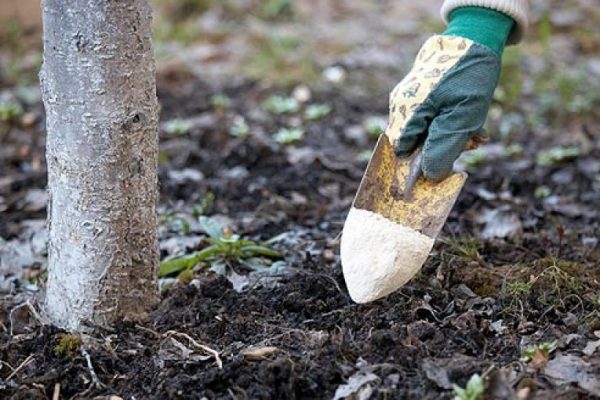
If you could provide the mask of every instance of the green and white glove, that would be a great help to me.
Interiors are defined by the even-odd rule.
[[[451,174],[454,162],[462,152],[470,138],[480,132],[485,122],[494,91],[498,82],[501,66],[501,57],[505,44],[516,23],[509,15],[487,8],[472,7],[455,8],[450,14],[448,27],[443,34],[430,37],[420,50],[413,67],[406,77],[392,90],[390,97],[390,116],[386,134],[399,157],[409,156],[418,146],[423,146],[422,170],[425,177],[431,180],[440,180]]]

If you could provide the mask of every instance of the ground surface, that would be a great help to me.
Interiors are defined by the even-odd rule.
[[[34,300],[45,279],[45,175],[42,107],[35,86],[15,79],[6,68],[2,77],[2,101],[20,105],[23,111],[0,122],[0,365],[0,397],[10,399],[80,398],[118,396],[131,399],[262,398],[292,399],[371,398],[452,398],[452,383],[463,387],[474,373],[485,376],[485,398],[585,399],[600,395],[600,252],[598,248],[600,189],[600,151],[598,135],[599,38],[593,35],[593,4],[583,1],[548,12],[549,6],[536,4],[534,29],[528,45],[505,54],[505,73],[490,114],[491,142],[461,160],[459,167],[469,170],[469,180],[424,270],[399,292],[369,305],[353,305],[345,290],[338,254],[340,230],[388,107],[385,92],[391,76],[401,76],[410,60],[397,51],[390,61],[375,50],[398,45],[380,32],[373,38],[373,50],[355,46],[344,32],[327,36],[328,44],[317,59],[316,77],[299,68],[294,83],[277,81],[278,66],[268,65],[269,76],[243,75],[224,83],[169,62],[159,70],[159,96],[161,103],[161,249],[163,260],[206,248],[206,233],[197,216],[209,216],[243,237],[259,242],[278,236],[271,247],[285,256],[269,268],[253,268],[234,259],[226,269],[200,263],[192,272],[162,277],[163,301],[142,323],[124,321],[113,330],[79,338],[43,324]],[[323,28],[330,13],[360,20],[362,28],[376,18],[358,7],[322,10],[314,25]],[[421,24],[418,32],[404,32],[384,17],[392,38],[402,37],[408,49],[416,50],[427,25]],[[303,129],[304,135],[294,142],[274,133],[287,127]],[[328,105],[329,110],[304,114],[310,104]],[[35,64],[20,52],[23,75]],[[297,26],[285,13],[280,26]],[[431,1],[411,12],[421,15]],[[275,94],[289,100],[275,100],[265,104]],[[310,6],[298,11],[305,18]],[[239,68],[235,59],[228,68]]]

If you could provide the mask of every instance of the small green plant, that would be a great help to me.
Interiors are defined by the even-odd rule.
[[[219,94],[215,94],[211,96],[210,101],[210,103],[213,107],[218,108],[229,108],[231,105],[232,101],[230,97],[224,94],[220,93]]]
[[[191,127],[189,122],[183,120],[178,118],[165,122],[165,132],[171,135],[175,135],[180,136],[188,133]]]
[[[539,199],[544,198],[550,196],[552,192],[551,191],[547,186],[543,185],[537,187],[534,192],[534,196]]]
[[[474,149],[476,150],[469,151],[465,153],[464,152],[463,159],[465,164],[469,167],[475,167],[481,165],[486,159],[486,153],[483,151],[479,149]]]
[[[244,118],[240,116],[236,116],[233,120],[231,125],[229,129],[229,134],[234,137],[241,139],[246,139],[249,135],[250,129]]]
[[[79,349],[82,343],[81,336],[74,334],[60,334],[58,342],[54,348],[54,352],[55,356],[59,357],[63,357],[72,358],[76,356]]]
[[[368,117],[363,124],[367,134],[374,137],[378,137],[385,132],[386,126],[386,122],[385,118],[379,117]]]
[[[550,150],[539,153],[536,159],[536,164],[540,166],[553,166],[565,161],[571,160],[577,158],[581,153],[578,148],[573,146],[567,147],[555,147],[550,149]]]
[[[192,215],[195,217],[199,217],[202,215],[207,214],[212,207],[214,203],[215,197],[214,193],[212,191],[208,191],[202,198],[199,202],[192,207]]]
[[[279,143],[285,145],[291,144],[299,142],[303,139],[304,135],[304,130],[301,128],[283,128],[274,134],[274,140]]]
[[[198,219],[202,227],[209,236],[208,241],[210,245],[203,249],[192,254],[174,258],[161,262],[159,270],[159,276],[164,277],[176,273],[180,274],[183,271],[190,270],[200,262],[207,262],[211,264],[226,264],[238,262],[257,257],[261,257],[269,259],[276,259],[281,258],[281,254],[270,248],[265,244],[259,244],[253,241],[243,239],[238,235],[227,231],[218,223],[214,220],[203,216]]]
[[[505,153],[506,157],[511,157],[522,154],[523,152],[523,147],[519,144],[510,144],[512,145],[508,145],[505,149]]]
[[[264,108],[268,111],[275,114],[288,114],[298,112],[300,105],[298,101],[292,97],[286,97],[277,95],[273,95],[266,100],[263,104]]]
[[[533,282],[514,281],[506,283],[506,292],[509,297],[518,299],[531,293]]]
[[[484,389],[485,389],[483,378],[478,374],[474,374],[469,379],[465,388],[461,388],[461,387],[455,384],[453,386],[454,400],[483,400]]]
[[[330,113],[332,109],[330,105],[326,104],[311,104],[305,109],[304,114],[305,119],[310,120],[318,120],[323,118]]]
[[[558,341],[554,341],[550,342],[543,342],[539,344],[535,345],[529,346],[522,350],[521,355],[520,361],[525,362],[529,362],[533,360],[537,357],[542,357],[547,360],[550,354],[556,350],[558,346]]]
[[[20,104],[10,101],[0,103],[0,121],[9,122],[13,122],[19,118],[23,113],[23,109]]]
[[[548,268],[544,269],[540,275],[540,277],[544,277],[549,278],[549,281],[553,283],[552,292],[558,296],[561,300],[563,296],[561,292],[564,291],[567,293],[576,294],[581,289],[582,283],[580,276],[581,275],[580,268],[576,263],[572,263],[552,257],[551,264]]]

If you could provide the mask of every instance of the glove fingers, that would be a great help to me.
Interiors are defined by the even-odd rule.
[[[410,155],[418,145],[424,141],[431,122],[435,116],[435,109],[427,103],[424,103],[419,105],[405,126],[395,144],[395,152],[398,157],[406,157]]]
[[[485,113],[473,113],[475,107],[472,101],[463,101],[455,108],[449,112],[443,113],[437,116],[432,122],[429,128],[429,132],[423,148],[423,162],[422,167],[423,173],[427,179],[438,181],[446,177],[452,173],[454,162],[461,154],[465,149],[471,138],[480,131],[485,121]]]

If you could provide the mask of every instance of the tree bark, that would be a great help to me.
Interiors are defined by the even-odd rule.
[[[151,10],[147,0],[42,0],[44,59],[40,76],[46,113],[48,178],[50,201],[48,212],[49,236],[49,271],[44,304],[45,312],[55,325],[73,331],[86,331],[98,326],[109,326],[119,319],[136,319],[142,316],[154,305],[158,295],[156,276],[158,256],[156,204],[157,200],[158,107],[156,98],[155,71],[151,38]]]

